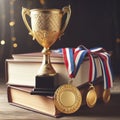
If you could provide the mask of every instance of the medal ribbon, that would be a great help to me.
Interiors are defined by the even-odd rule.
[[[65,64],[69,74],[69,77],[74,78],[76,75],[79,69],[82,62],[86,55],[88,55],[90,63],[89,72],[89,82],[93,82],[95,80],[96,76],[96,67],[95,62],[92,55],[91,55],[89,50],[84,48],[80,46],[76,48],[63,48],[63,53]]]
[[[76,75],[79,69],[81,64],[83,61],[86,55],[87,57],[88,55],[89,61],[89,82],[94,82],[94,81],[96,77],[96,66],[95,61],[93,57],[94,56],[98,56],[98,60],[99,59],[102,71],[104,80],[104,89],[111,88],[113,85],[112,73],[111,64],[110,55],[101,47],[94,48],[90,49],[88,49],[81,45],[76,48],[63,48],[59,50],[61,54],[62,53],[63,53],[64,61],[70,78],[74,78]]]
[[[74,71],[75,67],[74,60],[74,55],[73,51],[74,53],[73,48],[63,48],[63,51],[64,61],[69,74],[69,77],[72,78],[74,77]]]
[[[107,89],[112,87],[113,85],[113,80],[112,82],[113,78],[112,80],[112,75],[110,63],[110,58],[108,54],[104,53],[99,53],[99,58],[103,72],[104,84],[104,89]]]
[[[79,59],[78,59],[78,63],[80,62],[80,64],[77,65],[77,62],[76,62],[77,60],[75,59],[75,64],[76,64],[76,74],[77,74],[78,70],[80,68],[80,65],[85,57],[85,55],[87,55],[89,59],[89,82],[94,82],[95,79],[96,78],[96,64],[95,64],[95,60],[93,58],[92,54],[91,54],[90,50],[86,48],[85,46],[81,45],[74,50],[76,51],[75,54],[76,55],[76,52],[78,52],[79,55],[80,49],[82,54],[81,55],[82,55],[82,57],[79,57]],[[83,53],[82,53],[83,50]],[[76,58],[76,57],[75,57]]]
[[[89,82],[93,83],[95,81],[96,75],[96,67],[95,60],[93,58],[92,54],[90,54],[89,50],[88,52],[89,60],[90,64],[89,69]]]
[[[75,49],[74,58],[75,64],[74,77],[75,77],[78,72],[79,69],[81,64],[83,61],[83,60],[85,57],[87,53],[87,50],[85,50],[78,48],[80,49],[76,48],[78,49]]]
[[[111,64],[110,55],[102,48],[94,48],[96,49],[91,49],[91,52],[96,55],[98,56],[101,66],[104,80],[104,89],[107,89],[112,87],[113,86],[113,82],[112,73]]]

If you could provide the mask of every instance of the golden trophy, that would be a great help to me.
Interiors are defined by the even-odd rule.
[[[50,60],[50,48],[55,42],[55,41],[63,35],[66,28],[68,24],[71,14],[71,10],[70,6],[67,6],[62,9],[32,9],[30,10],[26,8],[22,8],[22,17],[26,27],[27,27],[28,30],[30,35],[34,38],[32,39],[36,39],[39,44],[43,47],[42,54],[43,52],[43,60],[39,70],[36,76],[35,81],[36,82],[35,87],[31,93],[34,94],[49,94],[47,95],[53,94],[55,89],[56,89],[57,85],[56,77],[57,73],[56,72],[52,66]],[[31,20],[31,27],[29,24],[27,20],[27,16],[29,16]],[[67,20],[63,21],[63,16],[65,16],[66,14],[66,19]]]

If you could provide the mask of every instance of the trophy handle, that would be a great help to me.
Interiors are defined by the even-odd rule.
[[[29,35],[33,36],[33,41],[35,39],[34,35],[30,26],[27,21],[26,16],[27,14],[30,18],[31,17],[30,14],[30,10],[26,8],[22,7],[22,16],[24,23],[28,30],[29,31]]]
[[[61,30],[59,38],[63,35],[66,28],[68,24],[71,14],[71,9],[70,5],[68,6],[67,6],[62,9],[63,13],[63,17],[66,13],[67,15],[66,20],[64,26],[63,24],[63,28]]]

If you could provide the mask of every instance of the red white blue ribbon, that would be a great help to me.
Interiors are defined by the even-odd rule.
[[[110,55],[102,48],[94,48],[96,49],[91,49],[92,54],[97,55],[99,59],[101,65],[104,81],[104,89],[107,89],[112,87],[113,85],[113,80],[112,73],[111,62]]]
[[[74,60],[74,53],[73,48],[63,48],[63,51],[64,61],[69,74],[69,77],[72,78],[73,78],[74,74],[75,67]]]
[[[81,64],[82,64],[83,61],[87,53],[87,50],[77,49],[79,48],[75,49],[74,58],[75,64],[74,77],[75,77],[78,72],[79,69]]]
[[[111,88],[113,86],[113,82],[112,73],[111,64],[110,55],[101,47],[94,48],[90,49],[88,49],[85,47],[81,45],[76,48],[63,48],[59,50],[61,54],[62,53],[63,53],[64,61],[70,78],[74,78],[78,72],[79,68],[80,70],[80,65],[81,65],[85,57],[88,57],[89,59],[89,79],[88,81],[92,83],[95,81],[96,77],[96,65],[95,61],[94,56],[98,56],[98,58],[100,62],[103,75],[104,81],[104,89]]]
[[[111,69],[110,62],[110,56],[108,54],[104,53],[99,53],[99,58],[103,72],[104,84],[104,89],[107,89],[112,87],[113,85],[112,71]]]
[[[95,81],[96,77],[96,66],[95,61],[93,57],[90,53],[91,52],[88,52],[89,62],[90,63],[89,70],[89,82],[93,83]]]
[[[92,55],[90,54],[89,50],[84,48],[80,46],[76,48],[63,48],[63,54],[66,67],[68,71],[69,75],[70,78],[74,78],[76,75],[79,69],[81,64],[83,61],[86,55],[87,57],[87,54],[90,62],[89,73],[89,82],[93,82],[95,80],[96,76],[96,67],[95,62]]]

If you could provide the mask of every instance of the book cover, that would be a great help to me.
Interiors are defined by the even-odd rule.
[[[33,88],[32,87],[28,87],[8,86],[7,88],[8,102],[13,105],[29,110],[44,114],[55,117],[57,117],[61,116],[61,114],[56,108],[54,104],[53,97],[54,96],[45,96],[35,95],[31,95],[30,93]]]
[[[14,55],[14,58],[12,59],[8,59],[6,60],[5,73],[6,81],[8,84],[26,86],[30,86],[34,87],[35,85],[35,76],[36,76],[41,64],[42,58],[41,56],[41,59],[38,55],[39,53],[36,55],[33,53],[28,54],[30,55],[26,54],[22,55],[23,54],[18,55]],[[51,63],[58,75],[58,82],[57,80],[58,85],[60,85],[66,83],[70,80],[66,67],[63,61],[63,57],[55,57],[58,55],[55,56],[53,56],[50,58],[55,60],[54,61],[53,63],[51,59]],[[85,83],[88,82],[89,72],[89,60],[85,59],[87,60],[84,60],[79,69],[78,73],[74,79],[73,77],[73,85],[77,86]],[[102,75],[102,73],[100,64],[98,58],[95,58],[95,61],[97,65],[97,77],[103,76]],[[26,59],[26,57],[21,57],[24,56],[31,56]],[[38,56],[37,59],[35,56]],[[57,60],[55,59],[57,58]]]
[[[43,58],[43,54],[40,52],[32,52],[34,53],[30,53],[16,54],[12,54],[12,58],[15,60],[19,60],[20,62],[20,60],[29,61],[40,61],[41,62]],[[51,51],[50,58],[52,63],[64,63],[63,56],[62,54],[58,54],[57,52],[53,51]]]

